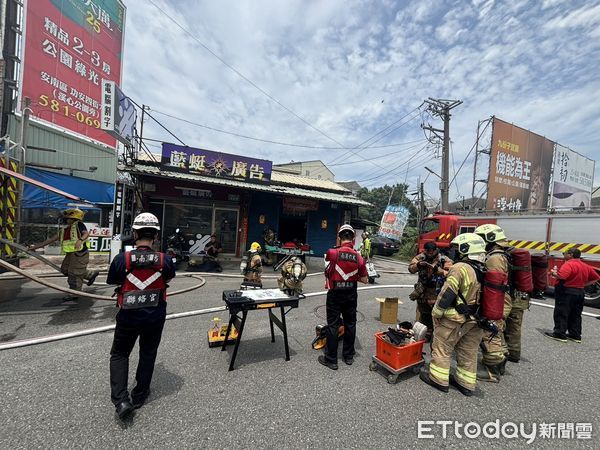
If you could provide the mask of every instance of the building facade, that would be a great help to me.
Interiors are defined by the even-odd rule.
[[[279,241],[309,245],[314,254],[322,254],[336,242],[337,229],[356,215],[358,206],[369,206],[369,204],[355,197],[346,189],[329,180],[317,180],[277,170],[276,166],[271,170],[269,162],[263,161],[264,179],[259,181],[238,176],[234,177],[225,175],[249,159],[238,155],[217,154],[199,149],[188,149],[185,168],[178,158],[174,168],[172,152],[166,156],[163,146],[163,157],[161,165],[147,161],[137,161],[133,167],[119,167],[133,176],[141,199],[141,209],[154,213],[161,222],[161,246],[165,247],[167,239],[178,227],[185,238],[191,253],[203,249],[211,234],[216,234],[226,254],[241,256],[252,241],[264,243],[263,234],[269,229],[275,232]],[[191,161],[198,161],[199,156],[207,163],[206,170],[189,171]],[[227,170],[219,175],[214,172],[214,162],[209,166],[210,159],[224,161]],[[247,161],[250,168],[255,163],[259,160]]]

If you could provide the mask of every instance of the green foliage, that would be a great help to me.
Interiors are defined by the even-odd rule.
[[[417,253],[418,247],[418,231],[416,227],[407,226],[404,231],[398,254],[399,258],[403,260],[408,261],[412,259]]]
[[[386,207],[388,203],[394,205],[401,205],[407,207],[410,212],[409,220],[407,226],[416,226],[417,214],[417,210],[413,205],[411,201],[406,194],[408,185],[399,183],[392,186],[387,185],[371,189],[363,188],[359,190],[357,196],[361,199],[375,205],[370,208],[359,207],[359,218],[366,219],[376,223],[380,223]],[[390,201],[390,193],[392,194]]]

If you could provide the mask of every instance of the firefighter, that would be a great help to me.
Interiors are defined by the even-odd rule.
[[[360,246],[360,254],[367,263],[370,259],[372,246],[371,247],[371,242],[369,233],[365,231],[366,232],[363,232],[361,236],[362,238],[362,242]]]
[[[30,245],[29,249],[33,250],[44,247],[53,242],[60,241],[61,251],[65,256],[61,265],[61,272],[67,277],[67,281],[70,289],[81,291],[84,279],[88,280],[86,285],[91,286],[99,274],[99,270],[89,271],[87,267],[89,263],[88,240],[89,233],[83,221],[85,212],[77,208],[71,208],[62,212],[62,219],[67,225],[59,230],[59,234],[39,244]],[[68,295],[62,298],[65,301],[77,300],[78,296]]]
[[[440,254],[435,242],[427,242],[424,246],[424,251],[413,258],[410,263],[408,269],[410,273],[418,273],[418,280],[413,291],[409,296],[410,300],[417,301],[416,310],[416,320],[426,325],[430,334],[433,329],[433,324],[431,312],[442,284],[452,264],[450,259]]]
[[[279,289],[290,295],[297,295],[302,293],[303,288],[302,281],[306,278],[307,272],[307,267],[298,256],[294,256],[286,261],[281,268],[281,277],[277,280],[278,282]]]
[[[132,227],[136,244],[135,250],[118,254],[111,263],[107,279],[108,284],[118,285],[116,290],[119,310],[116,316],[116,324],[113,343],[110,353],[110,372],[111,400],[115,406],[117,415],[122,419],[144,404],[150,393],[150,386],[159,345],[166,316],[166,283],[175,277],[175,267],[170,257],[162,253],[153,251],[152,247],[160,228],[158,219],[151,213],[142,213],[135,218]],[[128,389],[129,356],[139,336],[139,361],[136,373],[136,385],[131,392],[131,398]]]
[[[318,357],[319,363],[333,370],[338,370],[338,333],[341,315],[345,328],[342,353],[343,361],[348,365],[352,365],[354,361],[355,351],[357,304],[357,282],[368,283],[368,275],[364,259],[353,247],[355,232],[351,225],[345,224],[338,229],[339,246],[329,249],[325,255],[325,261],[326,267],[325,272],[327,295],[326,302],[327,330],[326,334],[327,340],[323,355]]]
[[[485,258],[485,243],[481,237],[473,233],[464,233],[453,239],[451,243],[457,247],[458,260],[450,269],[446,280],[437,299],[432,311],[434,323],[432,350],[429,370],[420,373],[421,380],[443,392],[448,392],[449,384],[454,385],[464,396],[471,396],[476,386],[477,354],[482,334],[482,330],[474,316],[477,311],[481,286],[481,272]],[[455,375],[449,375],[452,353],[456,353],[457,366]]]
[[[504,374],[508,351],[503,341],[504,333],[509,332],[514,330],[514,322],[511,331],[507,330],[508,318],[512,313],[513,319],[518,320],[518,339],[520,348],[520,324],[522,320],[522,310],[512,312],[514,301],[508,288],[504,295],[503,318],[495,322],[499,332],[493,337],[489,331],[485,331],[481,342],[483,370],[478,372],[478,379],[482,381],[499,382],[500,376]],[[504,230],[496,224],[485,224],[476,228],[474,232],[483,238],[486,243],[487,254],[485,263],[487,271],[495,271],[506,274],[508,280],[510,268],[508,257],[506,251],[509,246]]]
[[[242,262],[241,267],[245,282],[262,283],[261,279],[262,273],[262,260],[260,255],[261,247],[258,242],[252,242],[249,250],[246,255],[246,259]]]
[[[503,350],[507,361],[518,363],[521,356],[521,339],[523,318],[525,310],[529,310],[529,297],[527,293],[511,290],[505,296],[505,303],[504,314],[505,320],[502,326],[501,335],[504,339]],[[488,265],[488,269],[500,270],[502,253],[506,254],[509,247],[506,237],[502,228],[494,224],[487,224],[479,227],[474,231],[482,236],[487,243],[488,252],[495,252],[498,256]],[[504,363],[499,367],[501,375],[504,371]],[[509,271],[508,260],[505,255],[506,266],[506,270]],[[498,341],[492,340],[492,343],[496,342],[495,347],[497,352]]]

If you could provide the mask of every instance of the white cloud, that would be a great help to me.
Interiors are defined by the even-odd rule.
[[[199,40],[263,90],[332,139],[311,128],[232,71],[145,0],[128,0],[125,59],[123,82],[125,91],[140,103],[191,121],[258,138],[306,145],[336,147],[335,141],[354,147],[402,117],[428,97],[457,98],[465,102],[453,112],[451,131],[457,167],[473,144],[478,120],[495,114],[595,158],[600,159],[599,104],[593,100],[600,89],[600,45],[597,37],[600,6],[501,1],[454,2],[449,5],[428,1],[401,2],[337,1],[237,1],[201,2],[162,0],[158,4]],[[305,159],[333,160],[348,151],[304,149],[256,142],[196,127],[156,114],[157,118],[189,145],[266,158],[278,162]],[[364,179],[391,172],[369,182],[370,186],[407,180],[413,184],[426,177],[425,164],[437,170],[440,165],[423,150],[407,172],[404,163],[417,148],[397,153],[401,146],[358,151],[366,159],[388,154],[389,158],[332,167],[339,179]],[[397,129],[375,145],[403,142],[423,137],[418,118]],[[457,180],[462,196],[472,177],[472,162],[465,165]],[[174,140],[155,124],[146,123],[145,136]],[[436,195],[438,180],[430,176],[426,188]],[[453,184],[451,198],[458,195]]]

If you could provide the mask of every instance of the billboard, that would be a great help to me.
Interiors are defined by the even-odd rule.
[[[402,239],[403,231],[408,221],[410,213],[406,207],[402,206],[398,206],[388,205],[383,215],[378,233],[380,235],[391,239],[398,240]]]
[[[548,204],[548,195],[552,166],[554,143],[544,137],[498,119],[494,117],[493,121],[487,205],[487,210],[508,211],[533,210],[547,209]]]
[[[557,144],[555,149],[550,206],[556,208],[590,208],[595,166],[595,162],[566,147]]]
[[[120,84],[125,16],[125,7],[120,0],[27,0],[25,7],[25,28],[21,98],[28,97],[32,100],[32,117],[114,147],[115,139],[101,129],[102,81],[106,79]]]
[[[163,170],[181,172],[214,177],[267,184],[271,181],[272,162],[264,160],[194,148],[167,143],[162,143],[161,167]]]
[[[113,81],[103,80],[102,85],[101,122],[101,128],[124,144],[132,146],[135,135],[135,131],[137,118],[137,111],[134,104],[131,101]]]

